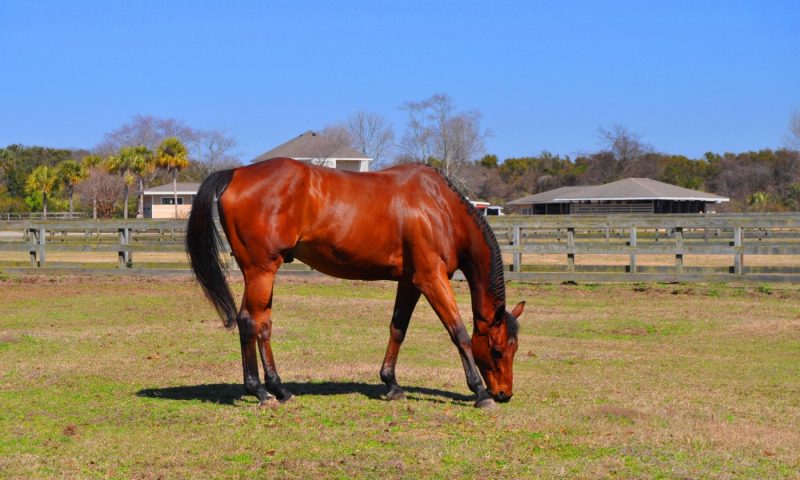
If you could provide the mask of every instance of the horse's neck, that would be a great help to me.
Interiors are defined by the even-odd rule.
[[[471,293],[473,315],[476,320],[480,319],[492,322],[497,309],[504,306],[504,298],[500,298],[500,292],[495,291],[492,284],[492,254],[490,246],[483,241],[471,242],[469,251],[462,258],[461,270],[465,274]]]

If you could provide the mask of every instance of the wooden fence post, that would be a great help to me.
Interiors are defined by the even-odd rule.
[[[28,235],[30,243],[30,257],[31,267],[45,267],[46,255],[45,250],[46,246],[46,233],[44,228],[28,228]]]
[[[741,226],[735,226],[734,229],[734,238],[733,245],[735,250],[734,257],[734,274],[739,275],[743,274],[743,254],[741,253],[741,249],[743,242],[743,232]]]
[[[630,254],[630,258],[629,273],[636,273],[637,269],[637,256],[635,251],[637,244],[637,226],[630,226],[630,237],[629,244],[632,249]]]
[[[675,249],[676,247],[675,261],[676,269],[677,273],[683,273],[683,237],[683,227],[675,227]]]
[[[567,229],[567,271],[571,273],[575,271],[575,228],[571,227]]]
[[[518,224],[512,227],[512,243],[518,250],[521,246],[521,228]],[[521,272],[522,255],[521,251],[515,251],[512,255],[512,271],[517,272]]]
[[[126,268],[131,266],[131,255],[129,251],[123,248],[129,244],[130,236],[130,229],[126,227],[118,228],[119,236],[119,247],[118,256],[119,268]]]

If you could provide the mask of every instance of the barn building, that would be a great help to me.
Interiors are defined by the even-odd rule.
[[[713,210],[714,205],[729,201],[729,198],[676,186],[646,178],[627,178],[618,181],[596,186],[571,186],[559,188],[524,197],[507,203],[506,207],[509,212],[527,215],[565,215],[646,214],[691,213],[705,213]]]

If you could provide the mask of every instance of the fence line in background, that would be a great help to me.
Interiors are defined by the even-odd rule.
[[[512,216],[495,218],[490,221],[501,245],[501,251],[512,256],[511,268],[506,277],[513,280],[577,281],[800,281],[800,213],[783,214],[629,215],[587,216],[558,215],[527,217]],[[523,257],[541,255],[563,257],[563,263],[540,265],[523,263]],[[781,255],[779,265],[762,265],[746,266],[745,257]],[[600,255],[624,256],[628,259],[624,266],[590,261]],[[672,257],[670,264],[643,265],[642,257]],[[686,256],[710,260],[711,265],[686,266]],[[725,260],[729,261],[724,267],[718,264]],[[577,258],[586,259],[580,266]]]
[[[634,215],[578,216],[563,215],[490,217],[489,221],[508,260],[506,277],[511,280],[600,282],[607,281],[736,281],[777,282],[800,281],[800,213],[784,214]],[[29,252],[30,266],[16,271],[51,270],[55,267],[70,268],[70,262],[49,262],[47,254],[59,252],[116,254],[118,262],[102,265],[109,271],[136,273],[158,271],[186,272],[189,266],[184,256],[178,255],[179,260],[160,265],[136,260],[139,253],[180,253],[184,251],[185,220],[115,220],[109,221],[70,220],[66,221],[0,221],[0,251]],[[753,256],[780,258],[774,265],[748,265],[746,258]],[[713,259],[712,265],[687,265],[687,258]],[[655,255],[672,259],[666,264],[646,260]],[[301,264],[293,263],[287,269],[309,269]],[[617,259],[609,263],[608,255]],[[235,262],[229,257],[231,266],[235,268]]]
[[[0,221],[8,221],[35,220],[44,220],[44,214],[41,212],[36,212],[16,213],[0,212]],[[48,212],[47,217],[48,220],[80,219],[86,218],[85,212]]]

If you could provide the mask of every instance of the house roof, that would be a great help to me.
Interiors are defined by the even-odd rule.
[[[287,157],[297,159],[320,159],[324,158],[347,159],[372,160],[368,156],[346,145],[342,145],[329,137],[310,130],[254,158],[251,163],[259,162],[278,157]]]
[[[147,195],[160,194],[171,194],[174,192],[172,183],[162,185],[148,188],[143,191],[143,194]],[[185,195],[194,194],[198,192],[201,183],[177,183],[177,193]]]
[[[715,203],[728,202],[729,198],[696,190],[689,189],[646,178],[627,178],[606,184],[595,186],[564,187],[525,197],[509,202],[510,205],[549,203],[563,203],[584,201],[655,200],[696,201]]]

